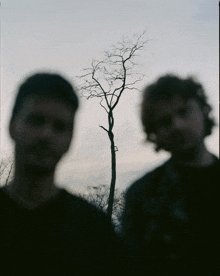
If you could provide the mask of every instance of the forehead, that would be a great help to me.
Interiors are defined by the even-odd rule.
[[[36,114],[42,115],[46,117],[52,117],[55,119],[71,119],[74,117],[75,111],[68,104],[57,99],[45,97],[33,96],[35,97],[29,97],[25,99],[20,110],[17,115],[19,117],[25,117],[31,114]]]
[[[183,108],[185,108],[191,105],[192,102],[196,102],[195,101],[194,99],[184,99],[179,95],[175,95],[168,99],[163,99],[159,100],[154,104],[154,108],[153,113],[154,113],[154,117],[159,118],[157,117],[162,117],[170,115],[173,113],[174,113]]]

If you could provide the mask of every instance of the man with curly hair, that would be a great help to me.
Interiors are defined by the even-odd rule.
[[[214,125],[214,121],[210,114],[212,108],[208,103],[202,85],[190,77],[185,79],[169,74],[161,77],[154,83],[146,87],[144,91],[141,109],[141,118],[147,140],[154,143],[156,152],[162,149],[171,154],[171,158],[162,165],[135,182],[127,191],[125,198],[125,208],[122,219],[123,235],[132,247],[139,260],[139,275],[148,273],[154,275],[192,275],[217,276],[220,272],[220,225],[219,221],[220,197],[219,179],[220,175],[220,163],[218,158],[209,152],[204,142],[205,137],[211,134]]]

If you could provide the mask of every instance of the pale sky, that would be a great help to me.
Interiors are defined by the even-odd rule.
[[[145,35],[148,42],[142,54],[139,70],[147,76],[140,85],[141,89],[150,82],[154,81],[159,75],[169,72],[176,73],[184,77],[188,75],[195,75],[204,86],[209,97],[209,101],[213,107],[213,115],[218,119],[219,113],[219,38],[218,33],[219,9],[217,0],[186,0],[182,1],[164,0],[61,0],[2,0],[1,5],[1,154],[8,156],[12,155],[13,147],[8,134],[7,126],[17,87],[24,77],[39,70],[52,70],[61,73],[77,85],[76,76],[82,74],[82,69],[90,66],[91,59],[101,59],[103,50],[108,50],[111,44],[115,44],[124,36],[131,36],[135,33],[146,31]],[[110,147],[107,135],[98,125],[106,125],[107,120],[105,112],[101,108],[96,100],[87,101],[81,98],[81,107],[78,113],[74,140],[70,151],[60,164],[57,174],[57,181],[69,189],[79,189],[88,186],[110,183]],[[139,115],[140,92],[126,91],[116,110],[115,117],[115,136],[116,146],[120,149],[117,153],[117,180],[116,187],[124,189],[145,172],[161,163],[169,156],[165,153],[155,154],[152,145],[144,143],[144,136],[140,122]],[[217,127],[212,135],[207,140],[207,146],[214,154],[219,155],[219,130]]]

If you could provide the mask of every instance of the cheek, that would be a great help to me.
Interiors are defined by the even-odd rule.
[[[160,130],[156,136],[156,140],[158,141],[162,141],[168,139],[170,137],[171,133],[171,131],[167,130]]]
[[[169,135],[166,133],[160,133],[156,135],[155,138],[155,144],[159,146],[164,146],[167,142],[168,141],[170,140]]]
[[[35,143],[35,141],[36,135],[35,135],[32,133],[25,130],[22,131],[17,134],[19,135],[16,135],[15,142],[19,142],[18,143],[23,145],[26,146],[30,145],[31,144]]]
[[[17,141],[25,143],[34,142],[37,136],[37,134],[36,130],[31,129],[30,127],[24,124],[20,123],[19,123],[15,126],[14,131],[14,137]]]
[[[60,138],[57,144],[58,144],[57,147],[58,148],[60,148],[60,152],[63,153],[64,153],[69,149],[71,142],[72,138],[72,134],[70,134],[65,137]]]
[[[199,134],[204,132],[205,128],[205,120],[202,114],[198,113],[196,113],[194,117],[189,123],[191,124],[191,127],[192,131],[197,132]]]

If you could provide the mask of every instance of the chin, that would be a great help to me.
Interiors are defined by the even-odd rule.
[[[55,170],[55,166],[46,166],[31,164],[30,164],[26,166],[26,170],[28,174],[37,175],[37,176],[44,175],[52,174]]]
[[[194,159],[196,155],[196,153],[194,149],[192,148],[188,148],[186,149],[182,149],[178,151],[175,151],[171,152],[172,156],[180,160],[185,161],[189,161]]]

